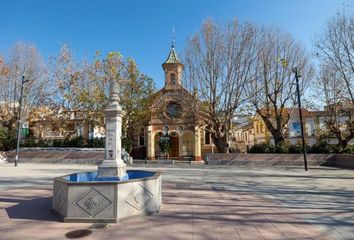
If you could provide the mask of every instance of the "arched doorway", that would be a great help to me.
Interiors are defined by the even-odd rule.
[[[189,157],[194,156],[194,146],[195,148],[194,139],[194,133],[191,131],[185,131],[182,136],[182,154],[183,156],[187,156]]]
[[[159,144],[161,137],[164,134],[161,132],[157,132],[154,134],[153,141],[154,151],[153,151],[155,159],[156,158],[162,158],[164,157]]]
[[[168,157],[170,158],[174,158],[176,159],[180,157],[179,150],[179,135],[176,131],[172,131],[165,135],[161,132],[156,132],[153,139],[154,139],[154,153],[156,158],[166,158],[165,154],[161,148],[160,141],[164,140],[169,142],[169,148]]]
[[[168,133],[170,134],[169,135],[171,146],[169,153],[169,156],[172,158],[179,158],[179,134],[177,132],[173,131],[172,131]]]

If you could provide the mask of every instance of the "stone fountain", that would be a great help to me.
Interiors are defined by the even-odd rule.
[[[161,173],[141,170],[126,170],[126,165],[121,157],[121,149],[122,117],[124,113],[119,103],[118,88],[118,83],[113,80],[110,84],[110,97],[108,106],[105,110],[106,128],[105,160],[98,167],[97,172],[93,172],[75,173],[60,177],[54,179],[52,210],[57,215],[65,222],[103,222],[107,223],[116,222],[129,218],[158,212],[162,203],[161,182]]]

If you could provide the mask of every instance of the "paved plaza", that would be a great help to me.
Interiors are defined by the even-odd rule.
[[[73,230],[91,228],[92,234],[83,239],[219,239],[354,239],[354,171],[330,168],[312,168],[306,173],[299,167],[256,169],[258,168],[240,168],[236,166],[179,166],[165,165],[161,166],[143,165],[131,167],[135,169],[139,168],[159,170],[163,171],[163,205],[159,214],[132,219],[116,224],[101,226],[85,223],[63,223],[50,213],[53,177],[80,171],[94,171],[97,167],[92,165],[54,164],[21,164],[16,168],[11,164],[0,164],[0,240],[37,239],[66,239],[65,234]]]

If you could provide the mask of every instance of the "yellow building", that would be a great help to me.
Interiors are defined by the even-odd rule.
[[[265,142],[269,142],[272,137],[271,133],[270,133],[265,124],[262,118],[257,114],[253,119],[253,124],[254,140],[254,144],[257,144]]]
[[[234,143],[236,150],[241,152],[245,152],[251,148],[254,144],[267,143],[274,143],[273,137],[260,115],[256,114],[255,116],[249,119],[247,123],[235,125],[233,131],[233,135]],[[301,142],[299,113],[297,108],[283,108],[283,117],[288,120],[284,127],[284,133],[285,141],[289,144],[295,144]],[[316,126],[314,114],[306,109],[302,109],[303,122],[304,126],[304,131],[306,143],[311,146],[315,144],[317,140],[316,137]],[[271,117],[275,118],[275,114]]]

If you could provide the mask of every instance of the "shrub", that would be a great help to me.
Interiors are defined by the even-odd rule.
[[[352,154],[354,154],[354,145],[348,145],[343,151],[343,153]]]
[[[275,146],[273,144],[263,143],[258,143],[260,144],[256,144],[251,147],[249,151],[251,153],[274,153],[275,151]]]
[[[39,139],[37,145],[38,143],[38,147],[49,147],[50,145],[42,139]]]
[[[53,147],[63,147],[64,146],[64,142],[61,140],[54,140],[53,143]]]
[[[85,147],[84,142],[84,140],[82,136],[78,136],[76,137],[70,138],[66,138],[63,140],[54,140],[53,143],[53,147],[76,147],[78,148]]]
[[[276,148],[275,147],[273,144],[268,144],[266,148],[265,149],[265,153],[275,153]]]
[[[302,153],[303,151],[302,144],[292,144],[290,145],[289,145],[288,149],[288,153]]]
[[[168,153],[171,149],[171,142],[169,138],[167,137],[161,137],[158,143],[159,145],[159,147],[162,153],[168,154]]]
[[[302,144],[290,144],[290,145],[286,143],[282,144],[279,144],[275,146],[272,144],[264,143],[261,143],[253,145],[249,151],[249,153],[302,153]],[[308,145],[306,149],[309,149]]]
[[[38,139],[32,136],[31,136],[29,137],[28,137],[24,139],[24,143],[20,145],[22,146],[20,147],[47,147],[50,145],[48,144],[42,139]]]
[[[308,149],[308,152],[311,153],[329,153],[336,152],[334,148],[335,147],[333,147],[326,142],[319,142],[321,143],[317,143]]]
[[[25,147],[38,147],[38,143],[37,143],[35,138],[31,137],[27,137],[29,138],[24,139],[24,143],[20,146]]]
[[[275,151],[273,152],[278,153],[288,153],[288,151],[289,145],[284,143],[285,144],[277,144],[275,147]]]
[[[122,148],[124,148],[126,152],[131,153],[133,144],[131,140],[127,138],[122,137],[124,138],[122,138],[122,142],[121,145],[122,143]]]
[[[0,151],[7,151],[16,148],[16,131],[14,130],[10,130],[7,128],[0,128]]]
[[[77,147],[79,148],[84,147],[84,138],[82,136],[78,136],[78,137],[71,138],[69,141],[68,146],[65,147]]]
[[[105,146],[105,138],[92,138],[94,139],[90,139],[88,143],[87,147],[98,148],[104,148]]]

